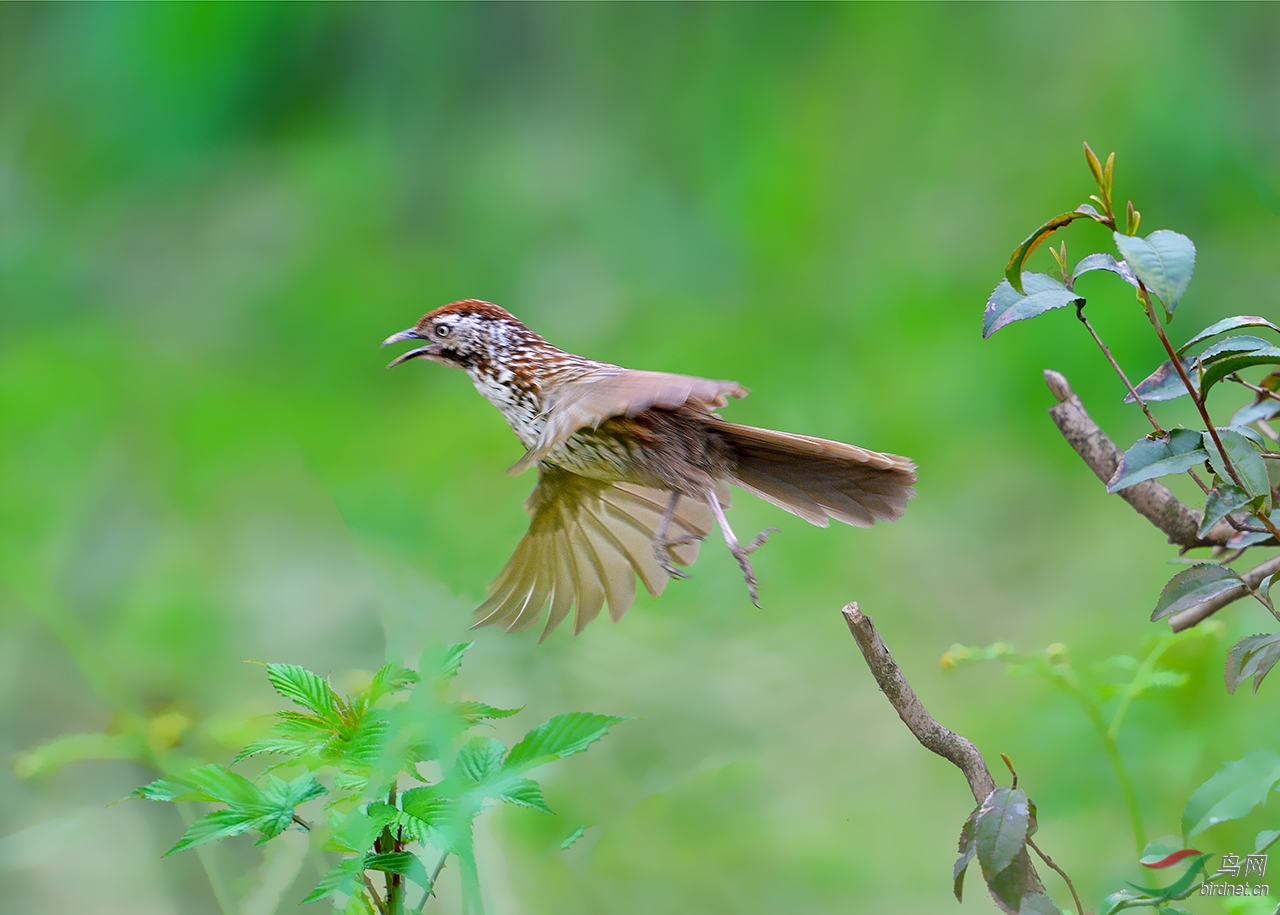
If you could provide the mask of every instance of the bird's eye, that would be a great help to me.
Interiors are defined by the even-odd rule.
[[[448,337],[451,331],[450,325],[445,324],[437,325],[435,332],[438,337],[442,339]]]

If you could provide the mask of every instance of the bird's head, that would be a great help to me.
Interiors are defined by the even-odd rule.
[[[382,346],[405,341],[427,341],[422,345],[403,353],[390,363],[389,368],[415,358],[425,358],[449,366],[472,370],[502,362],[514,350],[521,346],[546,343],[507,311],[491,303],[474,299],[468,299],[445,305],[424,315],[413,327],[392,335],[383,342]]]

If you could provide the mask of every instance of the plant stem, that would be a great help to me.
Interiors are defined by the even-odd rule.
[[[1187,374],[1182,362],[1178,357],[1156,315],[1145,287],[1139,286],[1139,291],[1147,316],[1160,338],[1175,368],[1179,374],[1210,435],[1228,473],[1234,483],[1242,489],[1248,491],[1229,457],[1221,440],[1216,427],[1208,413],[1203,399]],[[1270,520],[1262,509],[1253,514],[1273,536],[1280,542],[1280,530]]]
[[[379,896],[368,874],[364,872],[363,877],[367,891],[370,895],[376,909],[382,915],[387,915],[387,910],[385,905]]]
[[[449,853],[445,852],[441,856],[429,879],[429,885],[424,892],[422,899],[416,909],[415,915],[420,915],[424,908],[429,898],[434,895],[434,888],[437,880],[445,865]]]
[[[1157,433],[1163,436],[1165,432],[1153,415],[1146,403],[1138,393],[1107,347],[1092,326],[1085,315],[1082,304],[1077,306],[1077,317],[1084,325],[1114,370],[1122,380],[1130,394],[1140,406]]]
[[[1273,391],[1261,386],[1253,384],[1243,379],[1236,372],[1226,376],[1226,379],[1238,383],[1264,397],[1273,400],[1280,401],[1280,393]]]
[[[1062,877],[1070,891],[1076,906],[1079,915],[1084,915],[1084,909],[1080,899],[1072,882],[1068,875],[1046,854],[1040,849],[1030,837],[1027,837],[1027,843],[1048,866]]]

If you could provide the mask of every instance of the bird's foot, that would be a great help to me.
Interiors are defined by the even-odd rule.
[[[772,526],[762,531],[745,546],[739,545],[731,545],[731,552],[738,562],[745,579],[750,599],[756,608],[760,609],[758,597],[758,582],[748,555],[767,542],[770,533],[781,530]]]
[[[697,542],[703,538],[696,536],[688,536],[675,539],[659,538],[654,539],[654,556],[660,567],[670,576],[675,579],[687,579],[690,575],[674,565],[671,548]]]

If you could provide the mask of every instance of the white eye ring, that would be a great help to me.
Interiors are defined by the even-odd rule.
[[[447,337],[450,333],[451,329],[449,325],[441,324],[443,325],[437,325],[435,332],[438,337],[443,338]]]

